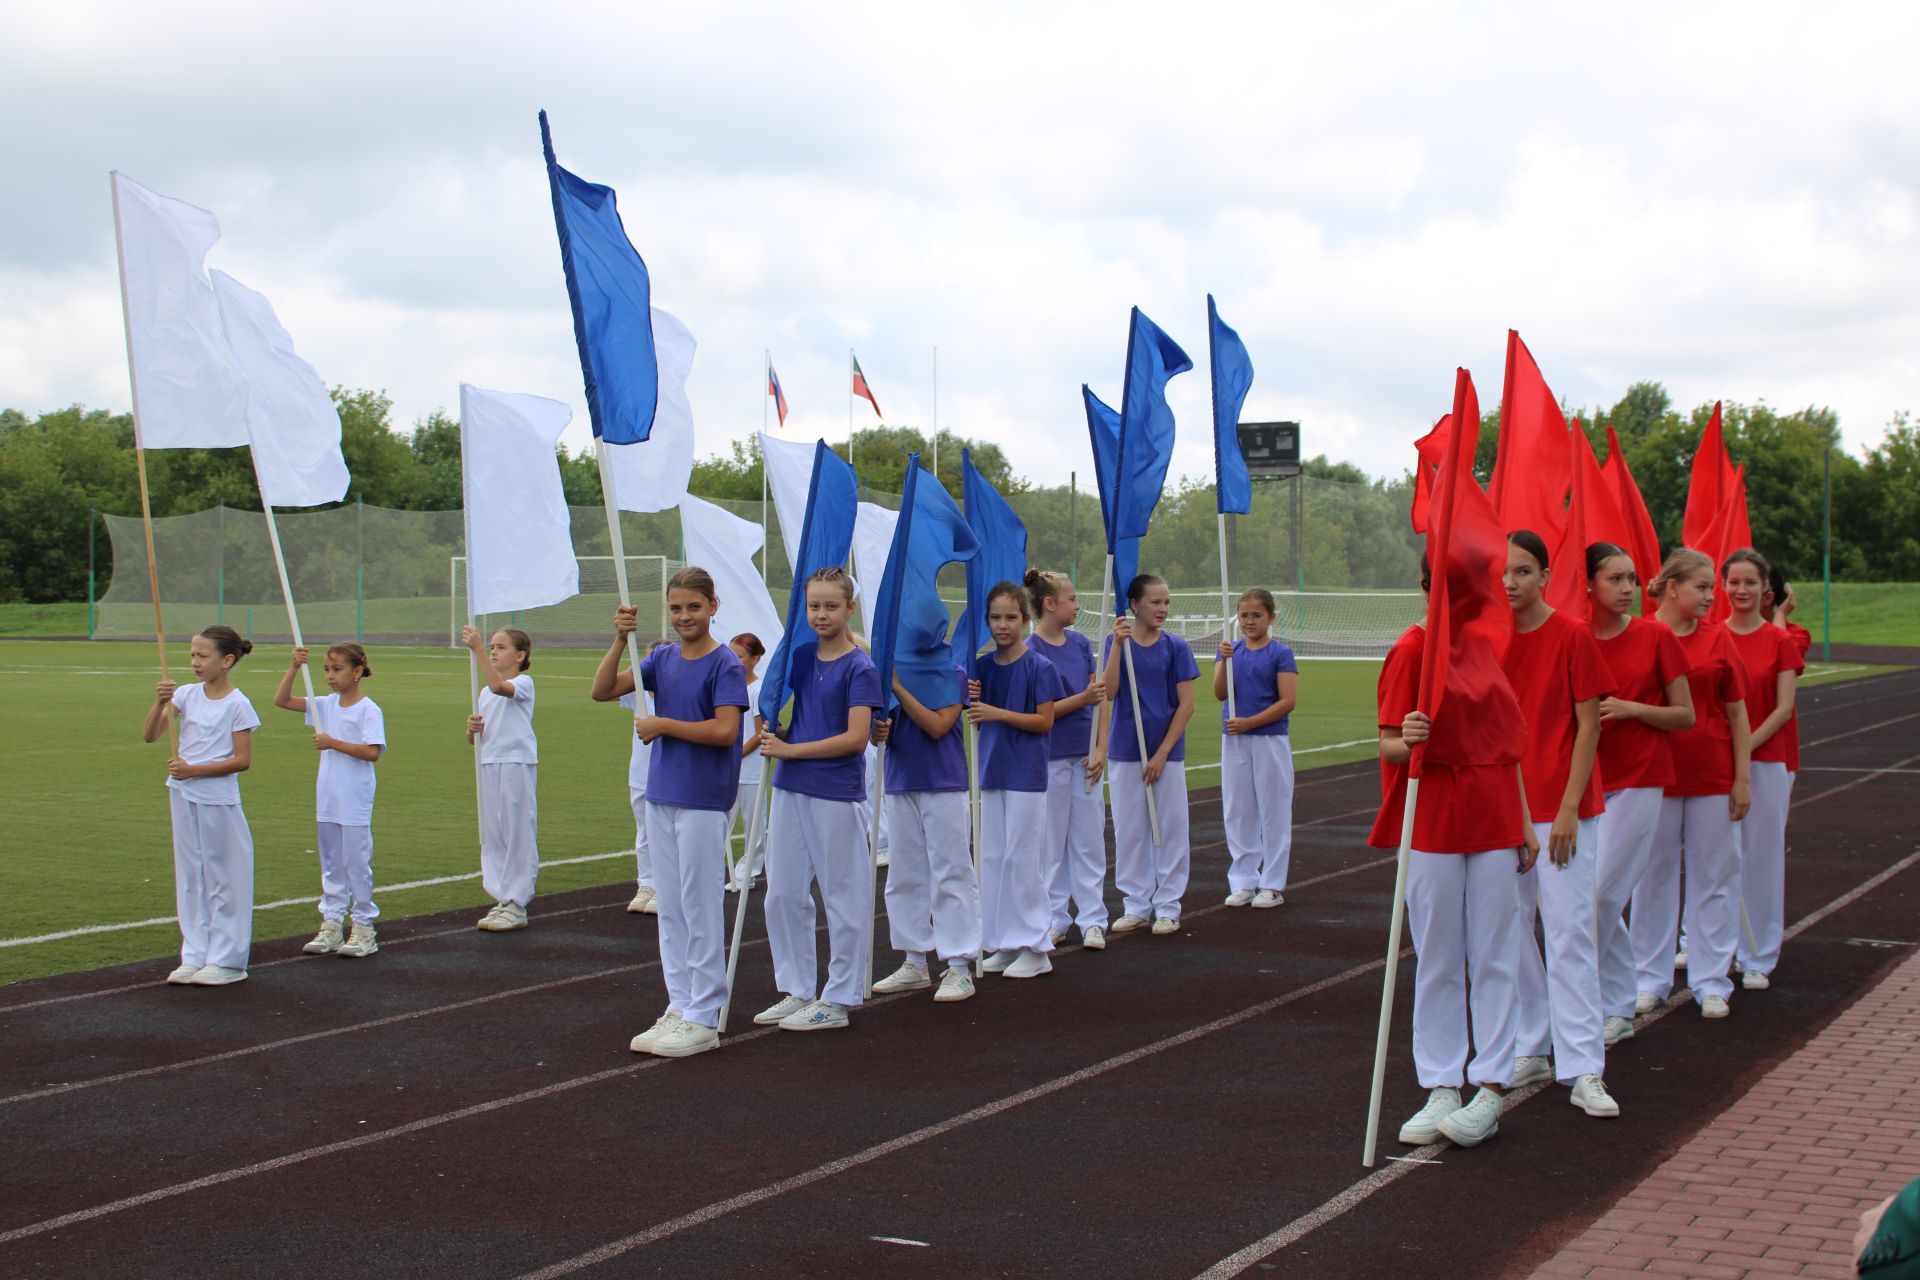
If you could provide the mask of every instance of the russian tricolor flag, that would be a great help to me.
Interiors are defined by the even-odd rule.
[[[767,392],[774,400],[779,423],[783,426],[788,413],[788,405],[776,372],[769,361],[767,366],[768,378],[768,387]]]

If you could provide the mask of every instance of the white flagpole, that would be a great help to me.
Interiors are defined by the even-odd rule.
[[[609,526],[610,548],[613,560],[617,593],[620,605],[626,607],[631,605],[627,567],[625,561],[623,533],[620,524],[615,485],[607,446],[603,439],[595,437],[595,448],[604,505]],[[639,670],[641,659],[636,628],[627,638],[629,661],[636,684],[636,702],[644,709],[650,701],[639,685]]]
[[[869,946],[867,956],[867,969],[866,994],[872,996],[874,984],[874,957],[878,929],[871,922],[873,896],[878,887],[879,845],[881,818],[881,807],[884,802],[885,788],[884,768],[887,743],[881,742],[876,747],[876,779],[872,797],[872,807],[869,834],[869,857],[870,877],[868,903],[869,921]]]
[[[932,445],[933,471],[937,480],[939,476],[938,461],[939,436],[938,419],[938,350],[935,346],[932,353]]]
[[[752,861],[758,842],[765,834],[765,821],[771,794],[770,779],[777,761],[764,760],[761,777],[756,789],[752,808],[747,818],[747,843],[743,857],[744,868],[748,873],[739,890],[736,908],[733,934],[729,948],[726,975],[726,996],[719,1012],[717,1030],[724,1035],[726,1031],[752,887]],[[747,714],[752,714],[752,708],[747,708]]]
[[[854,396],[852,388],[852,370],[856,357],[851,346],[849,350],[848,395],[848,463],[851,468],[854,464],[854,425],[853,408]],[[857,470],[856,471],[856,491],[858,487]]]
[[[1100,621],[1099,637],[1094,648],[1097,663],[1103,679],[1105,663],[1102,651],[1105,647],[1110,619],[1110,611],[1114,562],[1114,555],[1109,551],[1105,559],[1105,567],[1102,577],[1103,588]],[[1099,716],[1097,710],[1090,730],[1088,754],[1089,759],[1097,747],[1099,727]],[[1098,784],[1083,775],[1083,783],[1086,792],[1091,793]]]
[[[295,599],[290,588],[289,576],[277,528],[277,523],[272,504],[268,500],[261,488],[262,507],[266,520],[270,544],[287,610],[293,643],[297,647],[304,647],[304,640],[298,619]],[[301,670],[306,697],[309,703],[309,714],[313,711],[311,704],[315,696],[310,665],[302,663]],[[250,447],[258,487],[260,481],[257,453]],[[316,730],[321,728],[316,715],[313,722]]]
[[[1153,785],[1144,783],[1144,770],[1149,757],[1142,716],[1138,687],[1131,650],[1132,644],[1130,639],[1122,645],[1122,653],[1131,700],[1137,740],[1141,759],[1140,764],[1153,844],[1157,846],[1161,844],[1161,833]]]
[[[1226,547],[1226,514],[1220,512],[1217,516],[1224,627],[1223,632],[1223,643],[1231,644],[1234,612],[1230,599],[1230,593]],[[1224,659],[1226,669],[1227,713],[1230,719],[1237,715],[1231,655]]]
[[[1396,872],[1367,1121],[1362,1162],[1364,1167],[1372,1168],[1375,1162],[1388,1042],[1397,977],[1399,951],[1401,943],[1408,868],[1420,779],[1408,778],[1401,835],[1396,862]]]
[[[966,744],[969,768],[969,816],[971,853],[977,893],[981,890],[981,793],[976,729],[971,720],[966,719]],[[984,946],[976,955],[973,967],[976,979],[984,975]]]
[[[761,551],[761,563],[763,587],[768,583],[768,565],[771,544],[768,523],[768,483],[766,451],[762,443],[761,448],[762,491],[762,519],[763,543]],[[763,408],[762,439],[767,434],[769,402],[772,398],[772,377],[770,350],[763,350],[764,362],[761,399]]]

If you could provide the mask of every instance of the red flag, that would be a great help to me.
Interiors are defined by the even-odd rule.
[[[1418,705],[1435,723],[1426,747],[1413,753],[1409,776],[1420,777],[1425,757],[1449,766],[1517,763],[1526,734],[1521,711],[1499,663],[1510,633],[1509,608],[1498,584],[1506,557],[1506,538],[1490,501],[1472,474],[1472,432],[1452,431],[1431,500],[1427,552],[1432,574]],[[1470,376],[1462,369],[1457,370],[1453,422],[1477,424],[1480,415]]]
[[[867,399],[874,409],[877,417],[881,417],[881,411],[855,356],[850,350],[852,394]]]
[[[1413,532],[1424,535],[1428,530],[1427,523],[1434,479],[1444,459],[1454,419],[1450,413],[1443,416],[1427,434],[1415,442],[1417,456],[1414,471],[1414,492],[1410,514]]]
[[[1652,616],[1658,603],[1644,595],[1644,588],[1658,572],[1662,559],[1656,530],[1643,497],[1632,475],[1613,425],[1607,427],[1610,453],[1602,471],[1611,483],[1618,508],[1623,519],[1625,539],[1614,539],[1630,555],[1643,590],[1642,605],[1644,615]]]
[[[1570,610],[1575,617],[1591,618],[1591,598],[1587,589],[1586,550],[1591,543],[1604,541],[1627,547],[1629,524],[1622,514],[1613,490],[1602,474],[1584,429],[1576,418],[1570,434],[1572,482],[1566,534],[1551,555],[1553,573],[1548,586],[1547,601],[1556,610]]]
[[[1720,567],[1731,552],[1752,546],[1752,540],[1744,481],[1744,465],[1734,470],[1726,500],[1716,518],[1702,535],[1702,545],[1695,547],[1713,559],[1717,579]],[[1730,600],[1724,591],[1717,586],[1708,617],[1708,622],[1724,622],[1731,614]]]
[[[1715,556],[1716,549],[1703,543],[1727,502],[1735,483],[1734,465],[1725,447],[1722,428],[1722,405],[1716,401],[1711,417],[1692,462],[1688,492],[1682,527],[1682,545]]]
[[[1567,447],[1568,425],[1533,358],[1516,331],[1510,329],[1496,460],[1489,493],[1505,532],[1528,528],[1540,535],[1550,549],[1558,544],[1566,528],[1566,501],[1571,481],[1571,462]]]

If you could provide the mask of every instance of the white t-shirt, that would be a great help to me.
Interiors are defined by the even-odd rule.
[[[483,685],[478,696],[477,712],[484,720],[481,742],[481,764],[514,763],[537,763],[537,741],[533,728],[535,694],[533,678],[522,672],[512,679],[514,693],[511,698],[502,697]]]
[[[188,764],[204,764],[229,759],[234,755],[233,734],[258,729],[262,724],[247,697],[236,687],[219,700],[208,698],[201,683],[191,683],[178,686],[171,700],[179,713],[180,729],[178,756]],[[237,805],[241,803],[238,774],[168,780],[167,785],[195,803],[214,805]]]
[[[370,825],[376,786],[375,762],[357,759],[333,750],[321,751],[316,787],[316,821],[357,827]],[[372,699],[364,696],[350,707],[341,707],[338,693],[308,699],[306,722],[317,730],[349,744],[386,746],[383,712]]]
[[[642,743],[634,729],[634,720],[643,713],[640,700],[643,695],[639,692],[631,692],[618,698],[618,705],[628,712],[626,727],[630,745],[629,782],[630,792],[644,796],[647,782],[650,745]]]
[[[749,705],[742,713],[740,741],[743,745],[752,733],[763,681],[756,679],[750,685],[747,693]],[[742,758],[739,782],[743,784],[759,783],[763,769],[763,757],[757,751]]]

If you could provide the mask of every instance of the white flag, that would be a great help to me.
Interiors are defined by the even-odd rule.
[[[315,369],[299,357],[267,298],[217,269],[210,272],[219,314],[234,365],[246,384],[246,419],[263,501],[275,507],[309,507],[341,500],[351,481],[341,449],[341,423],[337,411]]]
[[[234,447],[247,444],[246,389],[232,363],[213,292],[204,265],[206,254],[220,237],[219,223],[207,210],[158,194],[115,172],[113,182],[140,444],[146,448]]]
[[[862,634],[870,634],[869,616],[884,574],[899,516],[898,511],[861,501],[857,506],[852,548],[853,567],[858,601],[863,622]]]
[[[756,635],[769,655],[775,650],[783,632],[781,619],[766,589],[753,558],[763,545],[762,527],[698,497],[687,495],[680,502],[686,563],[706,570],[714,578],[719,607],[711,627],[714,638],[724,644],[745,631]]]
[[[562,403],[539,396],[485,390],[463,383],[461,387],[461,452],[467,545],[468,613],[500,613],[555,604],[578,594],[578,566],[571,540],[571,522],[556,455],[560,435],[571,419],[571,410]]]
[[[642,443],[607,446],[618,509],[636,512],[653,512],[671,509],[687,494],[694,453],[694,425],[685,383],[691,372],[696,348],[695,338],[680,320],[659,308],[651,309],[658,378],[657,408],[648,440]]]
[[[817,441],[778,439],[762,431],[759,435],[765,472],[776,511],[791,570],[797,563],[800,533],[804,520]]]

